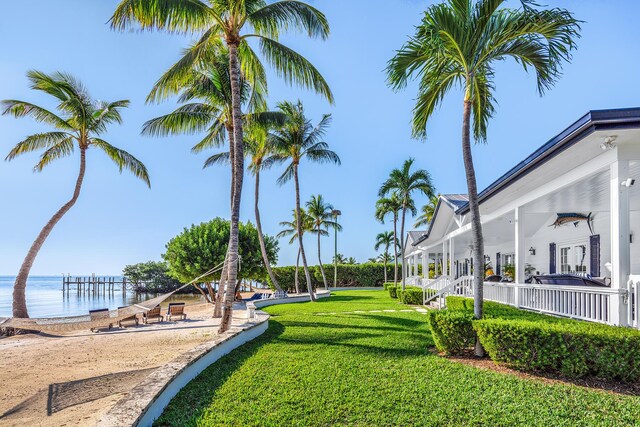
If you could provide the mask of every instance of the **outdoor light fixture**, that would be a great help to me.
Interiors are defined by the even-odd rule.
[[[536,249],[534,247],[530,247],[529,251],[530,255],[535,255],[536,253]]]
[[[606,137],[603,142],[600,146],[603,151],[609,150],[615,148],[616,144],[613,142],[617,139],[617,135],[612,135],[607,137]]]
[[[635,179],[629,178],[627,179],[621,183],[621,185],[627,188],[629,188],[635,184]]]

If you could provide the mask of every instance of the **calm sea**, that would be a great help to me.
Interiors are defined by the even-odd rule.
[[[137,294],[128,291],[124,296],[120,290],[112,294],[95,296],[85,293],[78,295],[75,291],[62,294],[62,276],[33,276],[29,278],[26,292],[27,304],[30,317],[55,317],[87,314],[89,310],[103,308],[115,309],[121,306],[129,305],[153,297],[153,295]],[[15,276],[0,276],[0,317],[10,317],[12,312],[12,293]],[[169,299],[192,302],[201,300],[200,295],[178,295]]]

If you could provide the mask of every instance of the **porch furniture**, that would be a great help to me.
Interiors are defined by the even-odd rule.
[[[159,305],[145,313],[143,313],[143,322],[144,324],[148,324],[149,320],[154,319],[160,319],[161,323],[164,319],[164,318],[161,314],[161,309],[160,305]]]
[[[500,275],[490,275],[485,278],[485,282],[501,282],[502,280],[502,276]]]
[[[167,314],[167,318],[170,322],[172,319],[172,317],[178,317],[182,320],[186,319],[186,315],[184,312],[185,302],[180,302],[182,303],[170,303],[168,307]]]
[[[123,322],[134,322],[136,327],[137,325],[138,327],[139,321],[137,315],[132,315],[132,316],[122,319],[118,322],[118,326],[122,328],[123,326]],[[122,309],[129,308],[126,306],[122,306],[124,307],[118,307],[119,312]]]
[[[564,274],[551,274],[549,275],[543,275],[533,276],[533,283],[551,285],[574,286],[585,286],[606,287],[605,283],[594,279],[590,276],[586,275]]]
[[[90,318],[92,322],[95,321],[99,320],[108,319],[110,318],[110,313],[108,308],[103,309],[90,310],[89,312]],[[100,329],[101,328],[95,327],[93,327],[89,329],[93,332],[94,332]],[[108,325],[108,329],[111,329],[113,325],[114,324],[110,323]]]

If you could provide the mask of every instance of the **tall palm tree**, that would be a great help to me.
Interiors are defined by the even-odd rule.
[[[420,79],[419,91],[413,117],[413,136],[424,139],[428,121],[447,93],[459,86],[463,92],[462,148],[468,191],[472,230],[474,265],[479,266],[484,264],[484,248],[476,181],[471,150],[470,136],[472,125],[475,141],[486,142],[488,121],[494,116],[495,64],[510,58],[527,71],[534,70],[540,95],[552,87],[561,75],[563,63],[571,60],[571,53],[579,36],[580,24],[569,11],[559,8],[538,10],[532,1],[522,0],[522,8],[516,9],[503,7],[507,0],[448,0],[428,8],[415,33],[388,64],[388,83],[396,90],[403,89],[411,78]],[[474,313],[476,318],[481,318],[483,313],[483,270],[478,268],[474,270]],[[477,344],[476,351],[480,355],[483,349]]]
[[[248,130],[245,140],[245,152],[250,158],[249,170],[254,174],[255,179],[254,210],[256,223],[263,261],[270,279],[277,291],[282,292],[282,290],[273,271],[266,251],[266,247],[262,230],[259,207],[260,181],[260,172],[269,168],[280,160],[274,156],[274,149],[267,138],[267,130],[270,125],[276,123],[268,123],[265,120],[261,121],[253,121]],[[228,151],[213,155],[206,160],[204,166],[205,168],[218,163],[229,163],[231,153]],[[282,117],[274,113],[269,113],[272,119],[275,120]]]
[[[298,238],[298,230],[296,210],[294,208],[293,213],[293,217],[292,221],[288,221],[280,222],[280,226],[284,227],[276,236],[277,238],[290,237],[289,244],[293,244]],[[302,220],[302,236],[307,232],[315,233],[312,220],[303,207],[300,211]],[[300,294],[299,279],[299,267],[301,251],[299,245],[298,250],[294,279],[296,293]],[[328,235],[327,231],[321,230],[321,235]]]
[[[339,224],[332,219],[333,206],[325,202],[322,195],[312,196],[311,198],[306,204],[307,211],[313,222],[314,229],[316,230],[317,240],[317,251],[319,266],[323,279],[324,288],[328,290],[328,284],[321,258],[321,229],[328,230],[329,226],[339,231],[343,228]]]
[[[393,232],[389,231],[379,233],[376,237],[376,241],[374,249],[377,251],[382,247],[384,247],[383,257],[384,267],[384,282],[387,283],[387,261],[389,257],[389,247],[392,245],[397,247],[397,241]]]
[[[420,169],[414,172],[410,171],[415,159],[411,158],[405,161],[402,168],[392,170],[389,177],[381,186],[379,192],[379,197],[384,197],[391,193],[395,193],[401,201],[402,208],[401,219],[400,241],[401,251],[405,251],[405,234],[404,236],[406,214],[408,210],[414,217],[417,212],[411,195],[415,192],[421,193],[429,197],[433,196],[434,192],[434,188],[432,184],[430,175],[426,170]],[[402,289],[405,290],[405,258],[403,253],[401,261],[403,274],[402,277]]]
[[[334,255],[333,259],[332,261],[336,264],[346,264],[346,259],[343,254],[337,253],[339,254]]]
[[[440,195],[434,195],[429,198],[429,202],[422,207],[421,211],[422,213],[418,216],[414,225],[415,228],[418,228],[426,226],[430,223],[434,215]]]
[[[376,204],[375,218],[379,221],[384,224],[385,219],[388,214],[392,214],[393,218],[393,227],[394,241],[397,243],[394,246],[394,285],[397,285],[398,281],[398,250],[397,225],[399,214],[402,208],[402,203],[399,197],[395,193],[387,198],[382,198],[377,201]]]
[[[331,115],[324,115],[320,122],[314,127],[311,122],[305,117],[302,102],[298,101],[297,103],[283,102],[278,105],[278,110],[285,115],[285,122],[283,126],[270,133],[269,137],[278,152],[277,156],[281,159],[289,162],[288,166],[278,179],[278,183],[281,185],[293,179],[295,186],[298,237],[300,246],[300,251],[311,301],[316,301],[312,289],[312,284],[302,238],[302,228],[300,209],[299,165],[302,160],[306,159],[313,162],[341,164],[340,158],[334,151],[330,150],[328,144],[322,140],[331,122]]]
[[[50,75],[37,71],[28,71],[27,76],[31,83],[31,88],[53,96],[57,101],[57,114],[44,108],[28,102],[16,100],[5,100],[0,103],[1,113],[19,118],[29,116],[42,123],[52,126],[55,131],[31,135],[19,143],[11,150],[5,160],[9,161],[22,154],[40,150],[45,150],[33,170],[40,172],[48,165],[57,159],[71,155],[77,147],[80,152],[80,167],[72,198],[57,211],[40,232],[27,253],[16,278],[13,294],[13,316],[17,318],[28,318],[25,291],[30,270],[43,244],[55,226],[75,204],[79,197],[86,170],[86,151],[92,147],[102,150],[121,170],[126,169],[150,186],[150,181],[146,167],[137,159],[127,152],[115,147],[102,138],[110,124],[122,122],[121,110],[129,105],[129,100],[121,100],[113,102],[96,101],[91,98],[82,84],[69,74],[57,72]]]
[[[293,50],[278,42],[279,34],[292,28],[304,31],[310,37],[328,38],[329,25],[324,14],[307,4],[296,0],[283,0],[268,4],[265,0],[122,0],[111,19],[112,28],[124,30],[137,24],[144,30],[157,29],[180,33],[188,32],[201,34],[199,40],[186,51],[184,56],[169,72],[169,79],[177,82],[196,65],[206,65],[212,46],[224,44],[228,50],[231,81],[233,132],[232,180],[233,184],[230,232],[227,260],[228,273],[227,278],[228,283],[236,283],[238,268],[238,228],[244,168],[244,144],[241,101],[241,70],[251,82],[266,82],[266,72],[258,57],[250,45],[249,40],[258,39],[261,54],[287,82],[295,82],[301,86],[313,89],[333,102],[333,97],[326,81],[310,62]],[[234,286],[226,286],[224,310],[219,332],[225,332],[230,327],[232,307],[236,296]]]

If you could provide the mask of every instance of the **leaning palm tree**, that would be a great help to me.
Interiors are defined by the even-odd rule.
[[[419,228],[424,226],[428,226],[434,216],[436,207],[439,200],[440,195],[434,195],[429,198],[429,202],[422,207],[421,211],[422,213],[418,216],[414,225],[415,228]]]
[[[376,204],[375,218],[383,224],[387,215],[392,214],[393,218],[393,229],[394,241],[397,243],[394,246],[394,285],[397,285],[398,281],[398,253],[399,245],[397,244],[399,240],[397,237],[397,224],[400,210],[402,209],[402,203],[400,199],[396,194],[392,194],[389,198],[382,198],[377,201]]]
[[[177,33],[187,32],[200,34],[198,41],[186,51],[183,57],[164,77],[174,85],[179,85],[182,77],[196,66],[206,67],[211,46],[225,44],[229,54],[229,66],[231,81],[234,155],[232,159],[233,179],[232,204],[227,262],[228,272],[227,283],[236,283],[238,268],[238,228],[244,168],[244,142],[240,90],[241,71],[252,82],[261,82],[266,85],[266,71],[248,41],[257,39],[263,56],[287,82],[294,82],[301,86],[313,89],[333,102],[333,97],[325,80],[310,62],[293,50],[278,42],[279,33],[294,27],[306,32],[309,37],[328,38],[329,26],[325,16],[318,10],[300,1],[284,0],[269,4],[264,0],[122,0],[111,19],[112,28],[124,30],[137,24],[144,30],[159,29]],[[230,327],[232,307],[235,297],[234,286],[226,286],[224,311],[219,332],[225,332]]]
[[[326,231],[330,227],[335,229],[340,232],[343,228],[337,222],[332,219],[333,206],[325,202],[322,195],[312,196],[311,198],[306,204],[307,212],[312,219],[314,228],[317,235],[317,251],[319,266],[323,280],[324,287],[328,290],[328,284],[321,258],[321,232],[323,228]]]
[[[374,249],[377,251],[382,247],[384,247],[383,257],[384,267],[384,282],[387,283],[387,261],[389,258],[389,247],[393,245],[393,246],[397,246],[397,240],[396,240],[393,232],[389,231],[379,233],[376,237],[376,241]]]
[[[404,89],[411,78],[416,77],[420,80],[419,91],[413,117],[413,136],[425,138],[427,123],[448,92],[457,86],[461,88],[463,93],[462,148],[468,191],[472,229],[474,266],[484,264],[484,248],[476,180],[471,151],[470,135],[472,128],[475,141],[485,142],[488,122],[494,116],[495,65],[510,57],[526,71],[535,70],[539,95],[552,87],[561,75],[563,63],[571,60],[571,53],[579,36],[580,24],[569,11],[559,8],[537,10],[531,0],[521,0],[523,6],[518,9],[502,7],[507,0],[449,0],[429,7],[415,33],[390,62],[387,69],[389,83],[395,90]],[[483,270],[478,268],[474,270],[474,313],[476,318],[481,318],[483,313]],[[482,353],[482,348],[477,344],[476,353]]]
[[[277,238],[290,237],[289,244],[293,244],[298,238],[296,209],[293,209],[293,217],[292,221],[288,221],[280,222],[280,226],[284,228],[276,235]],[[302,220],[302,236],[307,232],[315,232],[312,220],[303,207],[300,211]],[[294,281],[296,293],[300,294],[299,279],[299,267],[301,251],[298,245],[297,259],[295,268]],[[328,235],[327,231],[321,230],[322,235]]]
[[[340,164],[340,158],[334,151],[330,150],[328,144],[322,140],[331,122],[331,115],[324,115],[320,122],[314,127],[304,114],[303,104],[299,100],[297,103],[283,102],[278,105],[279,111],[285,115],[285,122],[283,126],[270,133],[269,138],[278,152],[276,156],[289,162],[284,172],[278,179],[278,183],[281,185],[293,179],[295,186],[298,237],[302,261],[311,301],[316,301],[312,289],[312,284],[302,238],[302,225],[300,211],[300,199],[299,168],[300,162],[304,159],[314,162]]]
[[[34,170],[40,172],[48,165],[57,159],[71,155],[77,147],[80,152],[80,167],[72,198],[57,211],[40,232],[27,253],[16,278],[13,294],[13,316],[19,318],[28,318],[25,291],[30,270],[45,241],[55,226],[75,204],[79,197],[86,170],[86,151],[93,147],[101,150],[122,170],[127,169],[150,186],[149,176],[145,166],[131,154],[115,147],[102,138],[110,124],[123,122],[120,111],[129,105],[128,99],[112,102],[96,101],[91,98],[82,84],[69,74],[57,72],[50,75],[37,71],[30,71],[26,74],[31,83],[31,88],[53,96],[57,101],[58,114],[44,108],[28,102],[16,100],[5,100],[0,103],[2,113],[12,115],[17,118],[29,116],[42,123],[52,126],[55,131],[31,135],[19,143],[11,150],[5,160],[9,161],[22,154],[39,150],[44,150]]]
[[[389,177],[381,186],[379,192],[379,197],[384,197],[390,194],[396,194],[400,200],[402,205],[400,237],[401,252],[405,250],[405,238],[404,234],[406,214],[408,210],[413,216],[417,213],[412,196],[414,192],[422,193],[428,197],[434,196],[434,188],[432,184],[430,175],[426,170],[420,169],[414,172],[410,171],[414,161],[415,160],[411,158],[405,161],[402,168],[392,170]],[[401,261],[403,274],[402,277],[402,289],[405,290],[405,259],[404,252]]]

